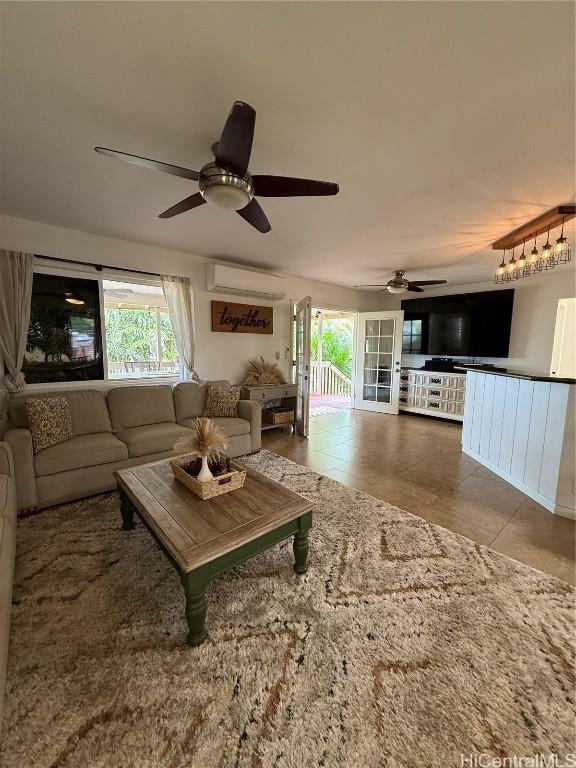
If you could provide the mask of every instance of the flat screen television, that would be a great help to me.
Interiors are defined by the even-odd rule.
[[[514,296],[514,289],[501,290],[421,298],[402,301],[401,305],[404,313],[402,353],[429,355],[445,357],[477,357],[504,358],[508,356]]]

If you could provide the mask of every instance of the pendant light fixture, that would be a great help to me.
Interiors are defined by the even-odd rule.
[[[534,245],[530,253],[528,261],[528,274],[532,274],[538,269],[539,253],[537,246],[537,237],[535,234],[534,241]]]
[[[510,275],[510,279],[518,279],[519,275],[518,274],[518,266],[517,262],[515,258],[515,250],[513,247],[512,252],[512,256],[509,262],[507,267],[509,275]]]
[[[502,260],[496,272],[495,278],[495,282],[503,282],[503,277],[505,273],[506,269],[506,265],[505,256],[506,252],[504,249]]]
[[[497,284],[506,282],[510,280],[509,275],[507,270],[506,259],[506,251],[504,248],[503,253],[502,260],[497,269],[495,275],[494,282]]]
[[[503,254],[502,260],[495,272],[494,283],[505,283],[548,270],[571,261],[571,248],[568,239],[564,234],[564,226],[565,222],[576,217],[576,203],[566,203],[554,207],[540,214],[531,220],[504,235],[492,243],[492,250],[501,250]],[[561,226],[560,236],[554,241],[550,242],[550,232]],[[546,233],[546,240],[539,252],[537,243],[538,237]],[[533,238],[534,243],[530,253],[526,254],[526,244]],[[516,260],[515,249],[522,245],[521,255]],[[511,252],[511,258],[506,262],[506,251]]]
[[[556,240],[555,253],[556,259],[558,264],[563,264],[571,261],[571,251],[570,244],[566,236],[564,236],[564,223],[565,219],[563,219],[561,233],[560,237]]]
[[[547,240],[543,247],[541,257],[543,264],[542,263],[543,268],[547,270],[552,268],[556,266],[555,257],[553,252],[552,245],[549,240],[550,227],[548,227]]]
[[[524,238],[522,252],[517,262],[518,266],[518,271],[522,273],[517,276],[524,276],[524,270],[526,266],[526,262],[525,247],[526,238]]]

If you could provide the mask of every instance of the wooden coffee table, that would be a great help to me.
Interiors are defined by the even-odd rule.
[[[281,485],[248,468],[244,487],[204,502],[174,478],[168,459],[131,468],[115,472],[121,497],[123,528],[127,530],[134,528],[134,512],[138,514],[178,572],[186,595],[186,614],[189,630],[187,641],[192,646],[200,645],[207,636],[205,627],[206,605],[206,588],[211,579],[293,535],[293,547],[296,573],[301,574],[307,570],[308,532],[312,524],[312,503]]]

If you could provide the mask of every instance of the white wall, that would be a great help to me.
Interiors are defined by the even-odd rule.
[[[257,304],[272,304],[274,308],[274,335],[216,333],[211,331],[211,299],[228,299],[233,302],[250,303],[251,299],[210,294],[204,290],[204,263],[209,260],[187,253],[101,236],[42,223],[0,215],[0,248],[25,251],[43,255],[93,262],[105,265],[191,277],[194,286],[196,339],[197,345],[195,368],[202,378],[228,378],[234,382],[241,379],[247,361],[261,354],[268,360],[274,360],[276,351],[281,354],[280,366],[289,374],[289,362],[286,352],[290,342],[290,299],[297,301],[310,294],[316,305],[357,310],[370,310],[379,307],[380,298],[369,293],[320,282],[314,282],[291,276],[285,278],[286,299],[278,302],[253,301]],[[109,272],[111,279],[118,279],[118,273]],[[89,274],[98,274],[92,269]],[[290,265],[286,263],[286,273]]]
[[[509,353],[509,358],[481,358],[485,362],[489,362],[509,368],[539,373],[549,374],[551,361],[557,308],[559,299],[574,297],[576,293],[576,273],[573,266],[569,264],[558,267],[551,271],[519,280],[501,288],[514,288],[515,292]],[[499,289],[491,282],[459,286],[450,285],[426,291],[426,296],[433,296],[492,290]],[[414,296],[385,294],[382,309],[399,309],[401,300],[419,298],[424,294]],[[404,366],[420,367],[428,357],[416,355],[402,355],[402,362]]]

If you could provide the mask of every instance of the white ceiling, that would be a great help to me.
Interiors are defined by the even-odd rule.
[[[9,214],[348,285],[389,279],[392,268],[407,267],[411,278],[444,277],[454,284],[489,279],[498,260],[488,247],[493,239],[554,204],[574,200],[574,3],[564,2],[321,2],[7,3],[1,4],[2,40],[0,210]],[[206,207],[162,221],[156,214],[196,191],[195,183],[98,156],[92,147],[101,145],[198,169],[211,159],[210,144],[218,138],[233,100],[249,101],[258,112],[250,171],[338,181],[342,190],[336,198],[260,199],[274,228],[265,236],[255,231],[233,212]]]

